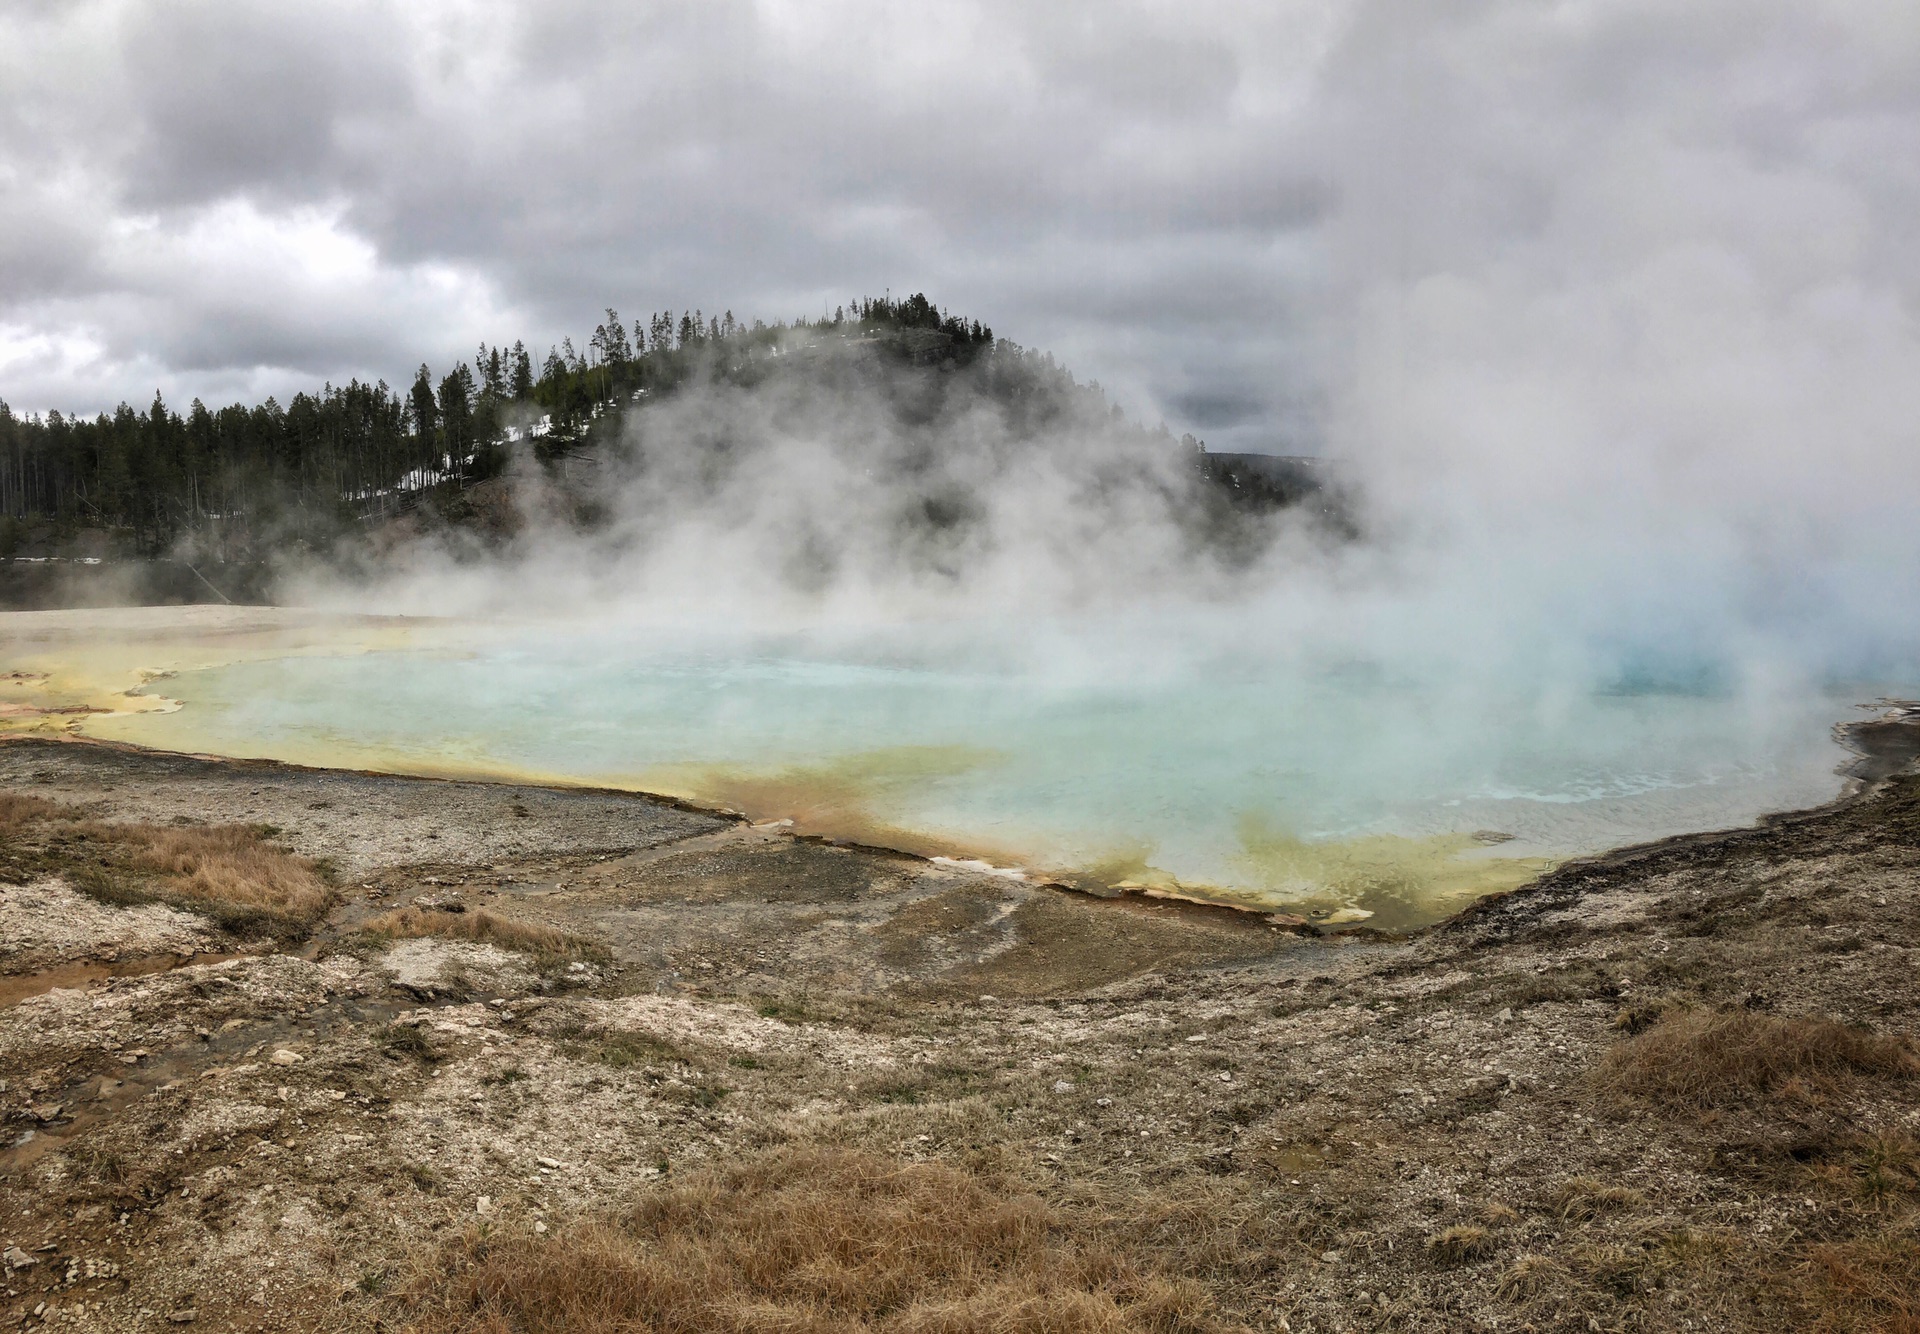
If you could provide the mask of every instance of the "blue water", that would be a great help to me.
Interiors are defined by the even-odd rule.
[[[1493,831],[1513,838],[1478,856],[1563,857],[1829,800],[1840,788],[1830,727],[1853,712],[1862,690],[1761,689],[1722,677],[1650,682],[1616,675],[1578,684],[1423,672],[1419,663],[1294,655],[1189,657],[1090,651],[1071,659],[991,645],[959,653],[964,637],[672,639],[554,633],[486,636],[429,650],[283,658],[185,673],[161,687],[185,704],[179,713],[133,721],[121,734],[156,744],[322,763],[353,763],[416,771],[527,774],[672,791],[772,818],[794,815],[829,825],[857,806],[861,827],[911,831],[992,860],[1053,869],[1126,864],[1186,883],[1284,901],[1271,872],[1250,860],[1249,841],[1274,833],[1311,843]]]

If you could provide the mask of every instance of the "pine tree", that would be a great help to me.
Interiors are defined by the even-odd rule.
[[[512,399],[523,401],[532,397],[534,382],[530,356],[522,341],[516,340],[512,350],[511,359],[512,364],[510,390]]]
[[[415,466],[429,466],[436,452],[439,411],[434,392],[429,367],[423,363],[419,368],[409,396],[413,433],[416,444],[414,459]]]

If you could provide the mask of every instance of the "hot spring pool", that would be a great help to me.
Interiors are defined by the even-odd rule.
[[[1717,679],[1570,685],[1514,672],[1501,676],[1308,654],[1183,656],[1149,652],[956,652],[957,638],[685,637],[546,631],[446,637],[431,647],[269,657],[183,671],[152,688],[182,703],[178,711],[97,719],[89,733],[174,749],[415,772],[529,777],[657,790],[811,831],[1108,884],[1156,887],[1388,925],[1432,919],[1476,895],[1522,882],[1552,860],[1832,799],[1845,755],[1830,733],[1871,690],[1764,689]]]

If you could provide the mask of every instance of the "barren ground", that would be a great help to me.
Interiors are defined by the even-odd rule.
[[[882,1163],[935,1162],[1044,1211],[1061,1236],[1098,1235],[1193,1287],[1189,1308],[1133,1312],[1131,1328],[1632,1330],[1920,1329],[1920,1124],[1911,1038],[1920,1032],[1920,780],[1889,776],[1852,804],[1573,865],[1411,940],[1292,934],[1251,916],[1148,901],[1102,901],[863,848],[833,847],[627,794],[394,778],[23,738],[0,741],[0,794],[41,799],[0,824],[0,1025],[0,1245],[5,1319],[24,1328],[272,1330],[544,1327],[511,1314],[488,1327],[446,1276],[497,1255],[557,1253],[665,1190],[826,1148]],[[115,831],[233,825],[317,864],[338,902],[316,922],[212,912],[115,842]]]

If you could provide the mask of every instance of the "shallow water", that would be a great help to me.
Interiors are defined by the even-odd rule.
[[[1066,669],[1058,652],[987,646],[952,629],[875,638],[489,634],[439,648],[255,660],[184,672],[153,687],[183,703],[177,712],[88,720],[88,732],[172,748],[410,771],[528,776],[662,790],[823,833],[1061,873],[1087,882],[1178,889],[1324,913],[1350,907],[1389,925],[1430,918],[1477,894],[1523,882],[1551,860],[1832,799],[1845,756],[1829,734],[1871,692],[1606,682],[1595,688],[1422,672],[1419,665],[1295,655],[1186,657],[1089,650]]]

